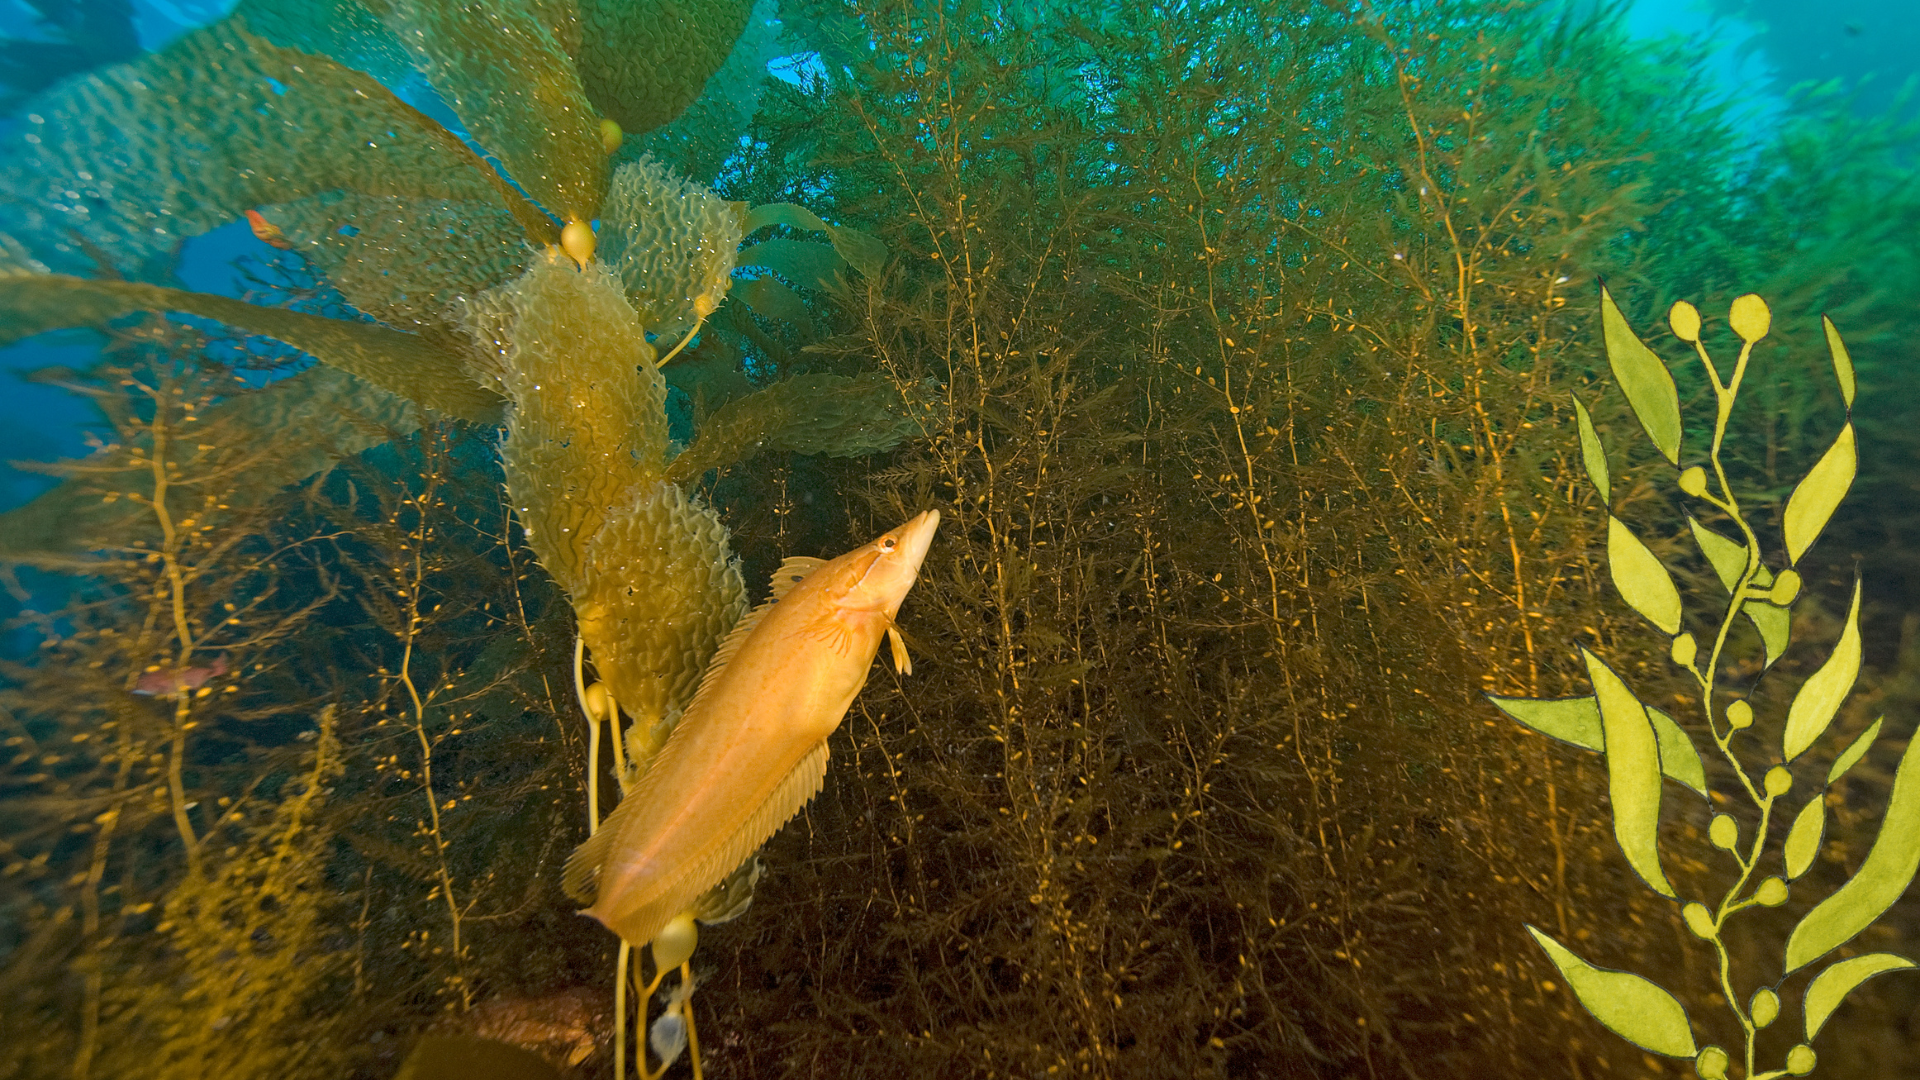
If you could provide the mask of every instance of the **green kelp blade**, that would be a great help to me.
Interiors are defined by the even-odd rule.
[[[577,66],[584,92],[600,112],[619,123],[630,137],[670,122],[699,97],[709,78],[725,63],[747,24],[753,0],[578,0],[580,43]],[[764,63],[758,73],[765,79]]]
[[[1724,588],[1731,592],[1745,572],[1748,558],[1746,546],[1702,525],[1689,515],[1690,531]],[[1783,654],[1789,642],[1791,621],[1789,609],[1751,598],[1740,607],[1761,636],[1765,651],[1765,665],[1769,666]],[[1772,572],[1762,564],[1756,571],[1752,584],[1763,588],[1772,584]]]
[[[885,265],[887,253],[885,245],[872,236],[847,227],[829,225],[806,208],[792,203],[773,203],[753,207],[745,218],[744,233],[749,235],[761,228],[773,225],[783,225],[796,229],[826,232],[835,250],[848,264],[868,277],[876,276]]]
[[[1823,791],[1808,803],[1796,816],[1784,845],[1785,878],[1790,881],[1799,878],[1812,866],[1824,834],[1825,816]]]
[[[1581,654],[1595,689],[1604,734],[1615,837],[1630,865],[1652,889],[1670,898],[1677,896],[1661,865],[1657,847],[1662,775],[1657,738],[1645,707],[1609,665],[1582,647]]]
[[[776,81],[769,76],[769,63],[794,51],[793,41],[784,35],[778,0],[754,0],[745,25],[717,70],[708,77],[692,102],[665,123],[647,130],[651,117],[642,117],[615,157],[616,164],[646,154],[697,182],[712,185],[748,135],[767,92]],[[660,67],[633,64],[619,56],[618,75],[683,79],[697,73],[698,62],[689,58],[687,35],[662,35],[657,21],[646,26],[651,36],[667,43],[674,53],[674,62]],[[606,102],[598,94],[593,49],[587,48],[579,55],[582,79],[591,99],[609,116],[627,125],[621,115],[627,104]],[[672,103],[669,93],[658,91],[648,94],[639,104],[664,116]],[[607,7],[626,12],[640,7],[631,0],[609,0]],[[814,13],[808,15],[810,44],[821,15]],[[702,21],[698,29],[707,30],[719,26],[718,21]],[[597,4],[582,3],[582,17]],[[722,0],[732,8],[736,0]]]
[[[1593,426],[1588,410],[1576,396],[1574,404],[1584,467],[1591,481],[1598,491],[1603,504],[1611,505],[1610,476],[1604,449]]]
[[[400,85],[415,72],[406,50],[372,11],[356,0],[241,0],[232,13],[244,19],[249,30],[278,46],[331,59],[347,67],[366,73],[388,86]]]
[[[1598,704],[1593,696],[1552,699],[1511,698],[1488,694],[1488,700],[1522,725],[1555,739],[1592,751],[1604,753],[1604,737]],[[1669,714],[1650,706],[1647,711],[1657,739],[1662,773],[1703,796],[1707,795],[1703,763],[1691,739]]]
[[[1647,706],[1647,712],[1656,736],[1662,773],[1666,776],[1681,783],[1704,797],[1708,795],[1703,763],[1691,739],[1671,716],[1657,707]]]
[[[1785,651],[1790,641],[1791,617],[1789,609],[1758,599],[1751,599],[1742,606],[1742,610],[1760,634],[1765,652],[1764,665],[1770,667]],[[1772,574],[1763,567],[1754,582],[1762,587],[1771,584]]]
[[[1883,716],[1876,720],[1842,752],[1830,768],[1826,782],[1829,786],[1836,781],[1864,756],[1876,738],[1884,720]]]
[[[1644,345],[1627,323],[1607,289],[1602,285],[1602,319],[1605,344],[1611,369],[1642,426],[1668,461],[1677,465],[1681,438],[1681,423],[1676,386],[1670,373],[1658,356]]]
[[[810,322],[809,313],[804,302],[794,290],[771,275],[737,281],[731,291],[756,314],[766,318],[787,321],[805,328]]]
[[[1855,431],[1848,422],[1834,442],[1790,496],[1783,517],[1783,531],[1790,564],[1795,564],[1818,537],[1845,496],[1856,474],[1857,452]]]
[[[1601,968],[1590,964],[1532,925],[1525,927],[1554,964],[1584,1007],[1609,1030],[1647,1051],[1671,1057],[1690,1058],[1698,1051],[1684,1007],[1669,993],[1651,981],[1630,972]]]
[[[1601,752],[1605,746],[1598,705],[1592,695],[1552,699],[1514,698],[1488,694],[1488,700],[1522,725],[1551,737],[1585,749]]]
[[[350,322],[282,309],[264,307],[225,297],[134,282],[88,280],[60,275],[29,275],[0,279],[0,345],[50,329],[95,325],[138,311],[176,311],[217,320],[244,332],[276,338],[318,359],[438,413],[478,423],[494,422],[500,417],[501,399],[469,378],[458,355],[438,349],[419,337],[369,323]]]
[[[1856,389],[1855,373],[1848,350],[1831,318],[1823,314],[1822,324],[1838,382],[1842,392],[1845,406],[1850,410],[1854,400]]]
[[[730,402],[702,421],[694,442],[669,464],[667,478],[685,483],[710,470],[742,462],[765,450],[847,457],[883,451],[898,445],[914,428],[914,422],[905,415],[897,389],[884,379],[873,375],[852,378],[829,375],[799,375]]]
[[[763,266],[794,284],[824,291],[832,290],[835,275],[850,264],[830,245],[775,237],[745,248],[739,253],[738,266]]]
[[[1681,625],[1682,605],[1678,591],[1666,569],[1646,546],[1620,519],[1609,515],[1608,563],[1613,582],[1629,606],[1667,634],[1678,634]]]
[[[1910,741],[1898,768],[1881,825],[1871,849],[1852,878],[1808,913],[1792,931],[1786,950],[1785,971],[1790,974],[1859,934],[1903,895],[1920,865],[1920,751],[1920,738]]]
[[[1849,614],[1843,633],[1826,662],[1801,685],[1792,702],[1783,736],[1783,756],[1789,763],[1807,749],[1827,728],[1856,681],[1862,661],[1862,643],[1858,624],[1861,599],[1861,584],[1857,578]]]
[[[1689,514],[1688,519],[1691,532],[1698,546],[1714,570],[1724,589],[1731,592],[1747,569],[1748,553],[1746,546],[1704,526]]]
[[[375,6],[426,77],[457,114],[476,142],[499,157],[508,175],[538,203],[565,222],[597,218],[608,175],[597,110],[590,104],[562,39],[574,32],[569,18],[558,25],[549,16],[558,13],[510,0],[387,0]]]
[[[1806,1040],[1812,1042],[1826,1021],[1848,993],[1872,977],[1891,971],[1916,968],[1916,964],[1905,958],[1891,953],[1874,953],[1839,961],[1820,973],[1809,985],[1805,997],[1804,1012]]]

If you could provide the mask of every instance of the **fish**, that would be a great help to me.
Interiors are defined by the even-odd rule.
[[[250,229],[257,238],[273,247],[283,250],[294,250],[295,244],[287,238],[282,230],[256,210],[250,209],[243,212]]]
[[[150,696],[172,695],[181,691],[198,689],[214,678],[226,675],[229,669],[225,654],[219,654],[210,665],[191,667],[183,671],[159,670],[144,673],[137,681],[132,691],[135,695]]]
[[[930,510],[831,562],[813,557],[790,557],[774,572],[771,598],[745,615],[718,648],[690,704],[634,788],[564,866],[562,885],[590,916],[635,947],[645,947],[671,921],[745,860],[803,807],[823,786],[828,754],[827,741],[864,685],[882,639],[887,638],[903,674],[908,668],[895,618],[920,569],[940,520],[939,510]]]

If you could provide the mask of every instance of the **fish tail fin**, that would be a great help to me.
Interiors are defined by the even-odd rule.
[[[571,898],[589,907],[597,898],[599,876],[618,833],[636,814],[641,801],[629,795],[620,802],[587,840],[576,847],[565,863],[562,874],[562,890]]]

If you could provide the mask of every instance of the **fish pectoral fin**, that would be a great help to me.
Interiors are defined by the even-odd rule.
[[[897,672],[902,675],[912,675],[912,662],[904,639],[897,626],[889,624],[887,632],[893,664]]]

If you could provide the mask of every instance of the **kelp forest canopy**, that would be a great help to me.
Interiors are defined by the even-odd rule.
[[[834,556],[930,507],[944,522],[901,616],[914,673],[878,667],[831,741],[825,788],[731,884],[746,913],[704,930],[693,963],[701,1065],[713,1077],[1195,1076],[1692,1075],[1610,1037],[1578,1007],[1522,924],[1673,988],[1712,961],[1611,848],[1603,764],[1505,721],[1483,697],[1583,694],[1576,644],[1601,647],[1656,700],[1666,655],[1604,585],[1605,516],[1580,469],[1573,394],[1613,454],[1612,507],[1667,565],[1709,581],[1621,394],[1606,378],[1598,279],[1676,373],[1689,431],[1712,421],[1711,390],[1657,320],[1677,298],[1699,303],[1715,341],[1734,295],[1760,292],[1774,312],[1722,456],[1767,486],[1757,518],[1769,520],[1839,423],[1819,315],[1843,328],[1859,378],[1860,475],[1836,522],[1801,564],[1813,637],[1831,637],[1864,564],[1865,676],[1835,727],[1905,739],[1920,696],[1919,470],[1920,196],[1908,114],[1858,119],[1842,87],[1806,87],[1774,112],[1733,111],[1689,48],[1627,38],[1616,16],[1515,1],[980,5],[808,0],[253,0],[154,53],[65,81],[18,105],[0,166],[0,342],[78,326],[104,344],[91,366],[41,372],[98,411],[91,455],[45,467],[58,485],[0,518],[14,638],[0,695],[0,1077],[394,1076],[423,1035],[512,1042],[572,1076],[610,1076],[615,938],[574,912],[560,869],[587,833],[590,778],[607,810],[626,779],[590,751],[574,673],[578,654],[631,722],[635,755],[664,739],[725,633],[789,555]],[[1851,999],[1851,1038],[1820,1045],[1827,1075],[1902,1075],[1920,1068],[1912,983],[1884,980]],[[258,236],[239,298],[180,287],[181,245],[222,226]],[[1830,804],[1829,835],[1857,860],[1893,775],[1876,755]],[[1910,951],[1920,923],[1905,902],[1874,945]],[[1662,828],[1704,837],[1700,803],[1671,808]],[[1789,914],[1847,874],[1817,864]],[[1777,666],[1804,675],[1818,660],[1795,646]]]

